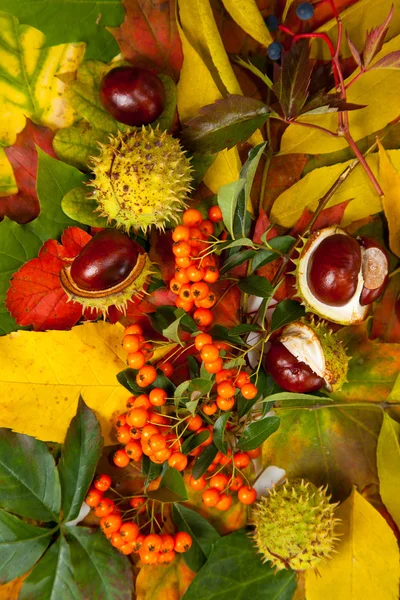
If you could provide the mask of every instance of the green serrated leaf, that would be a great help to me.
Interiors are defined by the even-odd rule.
[[[168,467],[165,472],[161,480],[159,488],[156,490],[147,492],[147,495],[151,498],[160,502],[165,503],[182,502],[187,500],[187,494],[185,484],[182,476],[175,468]]]
[[[83,527],[64,526],[70,548],[71,558],[77,584],[84,598],[91,599],[122,600],[132,600],[133,581],[131,564],[127,557],[115,551],[102,532],[98,529],[94,530]]]
[[[29,436],[15,433],[3,427],[0,431],[0,506],[21,516],[45,522],[58,521],[61,502],[61,491],[59,479],[54,459],[43,442]]]
[[[101,456],[103,441],[100,425],[94,413],[80,397],[76,416],[72,419],[68,429],[63,447],[61,459],[58,467],[62,492],[63,522],[70,521],[77,517],[86,494],[94,475],[97,464]]]
[[[264,277],[254,275],[248,277],[239,281],[238,286],[240,290],[250,295],[257,296],[263,298],[270,298],[273,293],[273,289],[271,283]]]
[[[237,447],[243,451],[247,451],[259,448],[266,439],[276,431],[278,430],[280,423],[280,417],[270,416],[251,423],[243,432],[238,442]]]
[[[229,411],[222,414],[216,421],[214,425],[214,431],[213,440],[216,447],[219,451],[226,455],[228,450],[228,445],[224,438],[225,434],[226,425],[228,421],[232,414],[233,413]]]
[[[21,576],[31,569],[46,549],[50,542],[54,530],[38,527],[24,522],[3,510],[0,510],[0,584],[4,584],[16,578]]]
[[[196,576],[181,600],[222,600],[243,599],[264,600],[291,600],[297,585],[296,573],[291,570],[282,570],[277,572],[269,563],[263,563],[260,558],[249,535],[244,531],[237,531],[221,538],[215,542],[207,562]]]
[[[211,552],[213,544],[220,538],[219,534],[209,522],[193,510],[181,504],[174,504],[172,513],[173,519],[180,531],[186,531],[192,537],[192,546],[189,551],[185,552],[183,556],[185,562],[190,569],[196,572],[203,566]]]
[[[63,535],[60,535],[47,551],[25,580],[18,596],[19,600],[32,600],[32,598],[40,598],[40,600],[52,600],[55,598],[59,598],[63,600],[80,600],[82,596],[75,580],[71,560],[69,547]]]
[[[218,452],[218,450],[214,443],[205,448],[201,454],[196,461],[193,468],[192,474],[195,479],[200,478],[207,470],[207,469],[211,464]]]

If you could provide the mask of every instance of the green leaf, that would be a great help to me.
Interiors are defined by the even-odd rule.
[[[279,303],[275,309],[272,315],[271,323],[271,327],[270,331],[271,333],[287,324],[297,320],[301,318],[305,315],[305,309],[300,303],[293,300],[288,299]]]
[[[86,225],[94,227],[107,227],[108,222],[106,217],[102,217],[96,212],[94,212],[98,206],[96,200],[92,199],[88,188],[82,185],[71,190],[62,198],[62,208],[64,213],[69,217]]]
[[[252,186],[259,162],[268,142],[262,142],[256,146],[251,149],[248,154],[248,158],[242,168],[240,174],[240,178],[244,178],[246,183],[245,184],[244,193],[246,204],[251,192]]]
[[[280,424],[280,418],[275,416],[269,416],[251,423],[243,432],[236,447],[246,452],[260,447],[264,441],[278,429]]]
[[[223,221],[228,231],[234,239],[235,238],[233,227],[235,213],[240,192],[242,191],[245,185],[245,179],[239,179],[239,180],[226,184],[220,187],[218,193],[218,204],[222,212],[223,217]]]
[[[237,397],[237,411],[240,418],[247,414],[258,401],[266,395],[267,395],[269,387],[268,385],[269,381],[273,381],[270,375],[265,373],[264,369],[261,367],[258,373],[258,377],[256,382],[258,393],[256,397],[252,400],[248,400],[239,393]]]
[[[133,581],[131,564],[127,557],[122,555],[114,549],[99,528],[95,531],[82,527],[64,526],[70,548],[72,564],[74,569],[75,579],[82,594],[85,599],[124,600],[132,600]]]
[[[46,35],[46,42],[48,46],[57,45],[67,42],[85,42],[87,46],[85,58],[100,58],[104,60],[109,60],[118,54],[119,50],[116,41],[106,28],[119,26],[124,17],[123,8],[120,0],[110,0],[106,3],[95,0],[66,0],[59,2],[44,0],[23,1],[17,0],[2,0],[0,9],[17,17],[21,22],[35,27]]]
[[[196,576],[186,592],[182,600],[244,600],[291,600],[297,585],[296,574],[293,570],[282,570],[278,572],[267,563],[262,563],[252,541],[247,533],[243,531],[238,531],[219,539],[215,543],[208,561]]]
[[[279,256],[277,253],[267,249],[259,249],[256,253],[253,259],[252,266],[253,270],[255,271],[265,265],[279,258]]]
[[[80,397],[76,416],[72,419],[66,435],[60,462],[58,466],[62,492],[63,522],[70,521],[77,517],[86,494],[94,475],[103,447],[103,441],[100,425],[94,413]]]
[[[163,465],[161,464],[154,463],[146,456],[144,457],[147,459],[148,469],[148,470],[146,474],[146,479],[144,485],[144,489],[146,489],[150,482],[159,477],[163,469]]]
[[[40,598],[40,600],[52,600],[56,598],[64,600],[78,600],[82,597],[75,580],[72,566],[69,547],[63,535],[60,535],[44,555],[24,581],[22,588],[18,597],[21,600],[31,600],[34,598]]]
[[[180,531],[186,531],[192,537],[192,546],[188,552],[184,553],[183,557],[188,567],[196,573],[203,566],[211,552],[213,544],[221,538],[218,533],[210,523],[196,512],[181,504],[174,504],[172,516],[175,523]]]
[[[239,325],[238,325],[230,329],[229,334],[231,336],[237,336],[252,332],[259,331],[260,331],[260,326],[251,324],[244,323]]]
[[[0,328],[5,334],[18,328],[6,309],[4,303],[5,297],[12,274],[30,259],[36,257],[43,243],[49,239],[57,239],[67,227],[79,224],[66,216],[61,208],[61,200],[68,191],[81,183],[85,179],[84,175],[74,168],[50,157],[38,147],[38,163],[37,190],[41,208],[39,217],[27,225],[19,225],[6,217],[0,224]]]
[[[31,569],[46,549],[50,541],[53,534],[53,530],[35,526],[24,522],[3,510],[0,510],[0,584],[3,584],[21,576]]]
[[[161,131],[170,130],[172,126],[176,111],[177,99],[177,93],[176,86],[172,78],[164,74],[158,74],[159,80],[160,78],[164,86],[166,101],[163,112],[161,114],[151,125],[152,128],[159,126]]]
[[[171,398],[174,396],[175,386],[165,375],[160,369],[157,369],[157,378],[153,383],[145,388],[139,387],[136,382],[136,377],[138,370],[128,368],[117,374],[117,379],[121,385],[122,385],[134,395],[147,394],[154,388],[161,388],[166,390]]]
[[[382,500],[397,525],[400,526],[400,500],[398,492],[400,469],[400,424],[389,417],[388,413],[384,415],[382,426],[379,436],[377,450],[377,463],[380,487],[379,489]]]
[[[44,443],[29,436],[15,433],[3,427],[0,431],[0,506],[22,516],[44,522],[53,521],[58,521],[61,502],[61,491],[58,473],[53,458]]]
[[[264,277],[253,275],[248,277],[239,281],[238,286],[240,290],[250,295],[257,296],[263,298],[267,298],[271,297],[273,293],[273,289],[271,283]]]
[[[288,252],[291,248],[296,239],[291,236],[287,235],[285,236],[279,236],[271,239],[265,242],[268,246],[280,254],[284,254]]]
[[[53,147],[59,159],[85,172],[89,172],[89,162],[90,158],[95,157],[100,153],[100,143],[107,143],[109,135],[104,131],[93,128],[85,120],[81,120],[78,124],[58,130],[53,140]]]
[[[207,395],[211,390],[214,384],[211,380],[204,379],[200,378],[195,378],[190,381],[190,392],[197,391],[201,393],[201,395]]]
[[[175,468],[168,467],[165,472],[161,480],[159,488],[155,491],[147,492],[147,495],[151,498],[160,502],[166,503],[179,502],[187,500],[187,494],[182,475]]]
[[[244,246],[249,246],[253,247],[253,243],[252,240],[246,237],[242,237],[244,238],[235,239],[233,242],[229,241],[225,243],[220,245],[219,249],[221,250],[225,250],[230,248]]]
[[[193,434],[184,441],[181,448],[181,452],[186,455],[193,451],[194,449],[198,447],[207,440],[208,440],[210,436],[210,431],[206,430],[197,434]]]
[[[224,274],[235,267],[240,265],[256,256],[259,251],[248,249],[235,253],[228,257],[223,265],[220,270],[220,274]]]
[[[214,435],[213,440],[216,447],[221,452],[225,455],[227,454],[228,446],[227,442],[224,439],[226,425],[228,421],[232,414],[233,413],[229,411],[222,414],[216,421],[214,425]]]
[[[207,446],[200,455],[197,459],[194,465],[192,472],[193,477],[196,479],[200,478],[207,470],[207,469],[211,464],[218,452],[218,450],[215,444],[210,444],[212,445]]]
[[[193,171],[192,175],[193,179],[193,186],[196,187],[202,182],[206,173],[211,166],[214,162],[217,155],[198,154],[194,153],[187,152],[187,157],[189,158]]]
[[[182,345],[182,342],[179,335],[179,329],[181,328],[187,330],[192,333],[196,331],[197,327],[193,319],[188,315],[182,309],[174,310],[177,318],[165,328],[162,329],[162,335],[171,341],[174,341]]]
[[[214,104],[208,105],[200,109],[200,115],[188,122],[188,127],[181,133],[181,138],[186,148],[192,151],[204,154],[214,154],[226,148],[231,148],[240,142],[244,142],[259,128],[263,125],[269,116],[270,110],[265,104],[252,98],[238,95],[231,95],[226,98],[218,101]]]

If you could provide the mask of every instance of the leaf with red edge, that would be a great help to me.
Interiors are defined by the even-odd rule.
[[[29,261],[14,274],[6,298],[6,306],[11,314],[21,326],[33,326],[34,330],[57,329],[69,329],[82,317],[82,305],[72,302],[68,302],[68,298],[61,285],[59,277],[59,272],[65,264],[65,259],[74,257],[91,238],[91,236],[79,228],[71,227],[66,230],[62,236],[63,246],[54,240],[47,240],[39,252],[38,258]]]
[[[370,69],[396,69],[400,68],[400,51],[395,51],[385,56],[374,64]]]
[[[340,224],[345,210],[350,201],[350,199],[332,207],[324,209],[318,217],[312,228],[313,231],[327,227],[336,224]],[[304,232],[314,213],[305,207],[302,215],[289,234],[293,236],[301,234]]]
[[[382,298],[379,302],[374,303],[372,311],[373,317],[370,335],[370,339],[374,340],[378,338],[384,342],[391,343],[400,343],[400,313],[398,308],[396,313],[396,307],[399,303],[400,293],[400,273],[390,279],[389,284]]]
[[[126,13],[125,19],[120,27],[110,29],[120,47],[123,56],[136,66],[146,68],[154,72],[167,74],[177,80],[181,67],[183,58],[180,38],[178,33],[176,21],[176,0],[122,0]]]
[[[381,49],[383,45],[386,35],[388,31],[390,22],[392,18],[394,10],[394,5],[392,5],[389,13],[385,20],[382,24],[368,32],[364,48],[362,53],[363,57],[364,68],[368,68],[369,65],[372,60]]]
[[[49,155],[55,158],[56,156],[53,150],[52,143],[54,134],[50,129],[36,125],[28,119],[26,125],[23,131],[18,134],[15,144],[11,147],[5,148],[5,152],[10,163],[13,169],[18,188],[18,193],[13,195],[0,198],[0,220],[6,216],[18,223],[23,224],[31,221],[39,215],[40,207],[36,190],[36,178],[38,159],[36,145]]]

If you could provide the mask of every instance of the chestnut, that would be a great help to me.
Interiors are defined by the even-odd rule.
[[[317,299],[327,305],[339,307],[348,303],[354,295],[357,289],[359,273],[361,268],[361,250],[358,242],[349,236],[341,234],[335,234],[323,239],[311,256],[309,261],[307,279],[310,290]]]
[[[360,304],[364,306],[372,303],[383,293],[388,283],[389,279],[388,275],[389,271],[389,258],[386,249],[378,242],[374,239],[366,237],[361,237],[357,239],[363,249],[362,260],[362,272],[364,284],[360,297]]]
[[[165,102],[165,91],[162,81],[155,75],[146,69],[130,66],[121,66],[111,70],[103,77],[100,88],[100,98],[105,109],[119,122],[132,126],[140,126],[149,124],[156,120],[164,110]]]
[[[94,236],[75,258],[71,266],[70,275],[73,281],[80,289],[88,291],[98,291],[108,289],[117,285],[126,279],[136,264],[138,256],[142,248],[126,234],[114,229],[105,229]]]
[[[306,363],[299,361],[280,341],[273,341],[266,355],[265,363],[267,370],[279,386],[283,389],[290,392],[301,393],[314,392],[322,388],[325,384],[325,380],[312,371],[312,370]]]

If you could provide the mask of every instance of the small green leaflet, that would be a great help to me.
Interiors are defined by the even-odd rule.
[[[187,500],[187,494],[182,475],[174,468],[168,467],[162,477],[158,490],[146,492],[148,496],[153,499],[163,503],[182,502]]]
[[[225,412],[218,418],[214,425],[214,443],[218,450],[225,455],[227,454],[228,446],[227,442],[224,440],[226,425],[229,419],[233,412]]]
[[[192,475],[196,479],[200,478],[206,471],[214,459],[218,452],[218,450],[215,444],[211,444],[205,448],[205,449],[198,458],[193,468]]]

